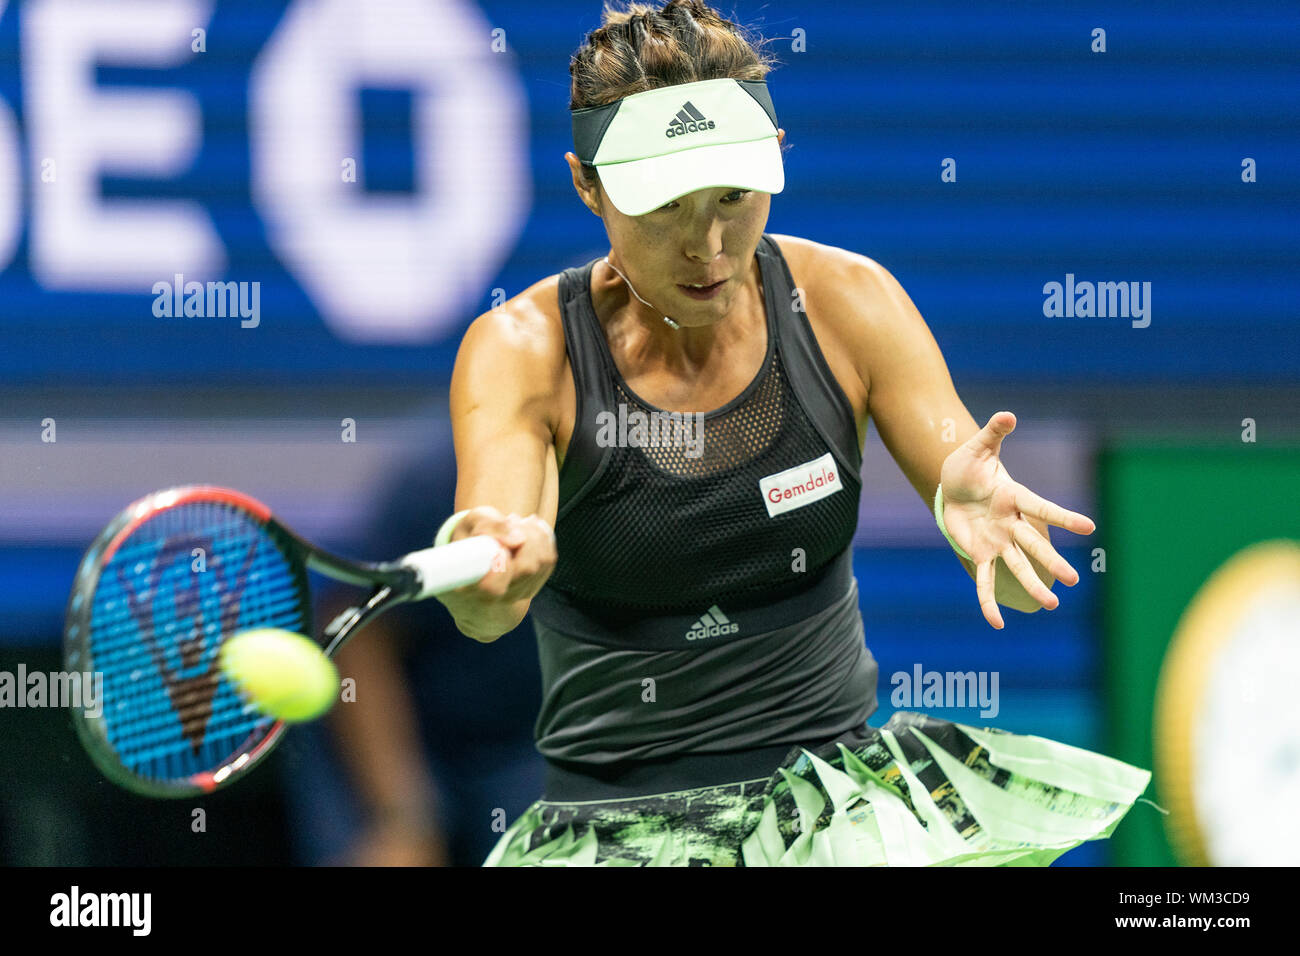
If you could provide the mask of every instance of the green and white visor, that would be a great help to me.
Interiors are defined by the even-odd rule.
[[[614,206],[625,215],[640,216],[688,193],[705,188],[732,187],[779,194],[785,186],[776,115],[765,82],[724,78],[679,84],[635,94],[609,104],[571,111],[575,153],[583,163],[595,167]]]

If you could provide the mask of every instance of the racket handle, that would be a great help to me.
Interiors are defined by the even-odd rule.
[[[414,570],[420,580],[420,588],[411,600],[423,600],[440,593],[476,583],[491,570],[498,555],[505,556],[509,554],[494,536],[477,535],[440,546],[427,548],[407,554],[399,563]]]

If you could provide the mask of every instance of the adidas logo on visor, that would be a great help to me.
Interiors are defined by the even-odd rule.
[[[738,624],[729,621],[729,620],[716,604],[703,614],[685,635],[687,640],[699,640],[738,632]]]
[[[702,131],[715,128],[715,122],[706,118],[691,102],[687,100],[668,125],[665,136],[670,137],[680,136],[693,132]]]

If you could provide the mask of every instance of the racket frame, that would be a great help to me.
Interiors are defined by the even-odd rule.
[[[212,485],[185,485],[153,492],[128,505],[100,532],[81,560],[67,606],[63,646],[65,671],[85,672],[93,662],[90,651],[91,613],[101,574],[126,539],[148,520],[166,510],[199,501],[212,501],[233,506],[256,518],[294,570],[297,586],[303,596],[304,634],[315,641],[326,655],[332,658],[351,636],[384,611],[426,594],[418,570],[404,559],[374,563],[351,561],[314,546],[277,519],[265,504],[240,491]],[[72,708],[72,721],[83,746],[99,770],[113,782],[130,791],[150,797],[179,798],[209,794],[233,782],[266,758],[283,737],[287,724],[277,720],[257,743],[214,770],[198,772],[178,781],[144,778],[125,767],[109,742],[105,717],[88,717],[83,710]],[[338,614],[326,628],[324,641],[316,634],[311,596],[306,573],[310,570],[354,586],[371,589],[369,599]],[[235,635],[221,633],[222,643]]]

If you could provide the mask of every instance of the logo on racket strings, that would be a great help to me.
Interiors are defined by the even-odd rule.
[[[215,642],[206,640],[207,628],[204,622],[202,575],[187,572],[176,587],[162,585],[164,572],[178,560],[188,567],[192,548],[201,547],[205,553],[216,553],[211,536],[189,533],[165,537],[142,582],[138,576],[133,583],[125,564],[117,564],[117,576],[140,634],[163,681],[173,709],[181,720],[182,732],[196,756],[204,742],[215,696],[220,682],[217,678],[219,637],[223,634],[233,634],[237,628],[246,579],[257,549],[257,541],[250,542],[241,566],[230,575],[216,592],[218,627]],[[177,645],[180,667],[173,667],[156,637],[166,626],[179,620],[178,609],[184,609],[194,621],[190,637],[181,639]],[[172,597],[173,620],[159,622],[155,615],[155,602],[161,593]],[[214,566],[208,573],[221,574],[221,570]],[[201,666],[200,673],[191,673]]]

